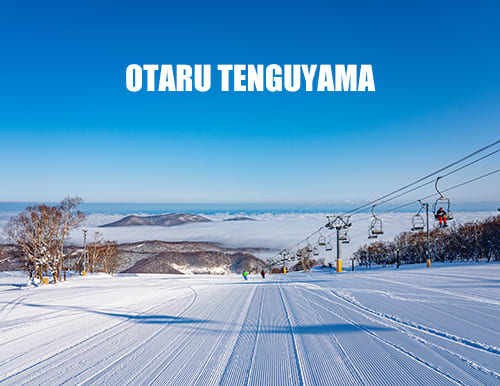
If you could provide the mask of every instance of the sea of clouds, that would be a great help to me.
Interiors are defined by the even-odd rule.
[[[327,216],[333,213],[271,213],[249,214],[245,213],[231,214],[222,212],[213,214],[198,213],[212,220],[211,222],[186,224],[172,227],[150,226],[122,227],[110,227],[102,228],[98,226],[124,218],[124,214],[103,214],[95,213],[88,216],[83,226],[72,231],[68,243],[76,245],[83,245],[83,228],[88,229],[88,240],[92,241],[96,232],[100,233],[105,240],[113,240],[119,243],[149,240],[178,241],[202,241],[219,243],[224,246],[235,248],[266,248],[270,250],[256,254],[260,257],[265,258],[273,256],[280,249],[294,246],[308,235],[321,228],[327,223]],[[369,226],[371,221],[370,214],[363,213],[353,216],[352,220],[353,224],[349,231],[350,243],[341,245],[343,259],[349,259],[353,252],[362,245],[374,241],[367,239]],[[390,240],[399,233],[410,229],[413,213],[400,213],[392,212],[379,215],[383,223],[384,234],[379,236],[378,240]],[[487,218],[498,214],[498,212],[454,212],[455,220],[451,223],[463,223]],[[328,261],[332,261],[336,258],[335,237],[335,232],[323,228],[322,233],[327,237],[332,236],[333,251],[327,252],[321,249],[321,256]],[[0,239],[3,243],[8,241],[3,229],[8,219],[17,212],[0,212]],[[222,221],[237,216],[250,217],[256,221]],[[436,222],[430,214],[431,227],[436,226]],[[310,239],[311,244],[317,241],[317,235]]]

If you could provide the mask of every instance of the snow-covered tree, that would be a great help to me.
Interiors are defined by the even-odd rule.
[[[79,198],[71,198],[67,197],[58,206],[38,205],[28,206],[24,211],[10,219],[5,230],[10,239],[20,247],[25,266],[32,279],[36,277],[42,279],[44,271],[46,276],[52,275],[54,282],[61,279],[61,272],[63,268],[64,249],[64,242],[68,235],[70,230],[79,224],[85,218],[83,213],[74,209],[83,201]]]
[[[66,197],[60,202],[59,209],[62,213],[62,221],[60,225],[60,229],[59,258],[59,265],[58,269],[59,275],[59,280],[61,280],[61,272],[64,271],[64,280],[66,280],[66,268],[64,264],[64,243],[70,231],[79,225],[85,218],[85,214],[76,208],[83,203],[83,199],[79,197]]]
[[[108,274],[113,274],[118,266],[120,262],[119,257],[117,253],[117,243],[113,241],[106,241],[102,243],[100,248],[101,262],[102,260],[104,271]]]
[[[103,243],[102,236],[100,232],[95,232],[93,241],[89,243],[88,248],[87,256],[88,262],[88,268],[92,273],[96,273],[96,267],[98,270],[101,263],[102,255],[100,249]]]
[[[61,219],[61,212],[55,207],[44,205],[36,205],[34,206],[28,206],[25,211],[10,219],[5,229],[10,238],[21,248],[26,264],[26,268],[29,272],[31,277],[39,276],[41,280],[44,270],[47,277],[51,271],[56,281],[56,276],[58,264],[58,238],[59,226]]]
[[[476,261],[483,259],[488,261],[495,260],[500,260],[500,216],[495,216],[480,222],[471,222],[442,229],[435,229],[430,232],[430,248],[431,258],[435,261],[471,260]],[[427,257],[427,243],[426,232],[405,232],[396,236],[392,242],[376,242],[361,247],[353,254],[359,263],[368,265],[372,262],[379,264],[392,263],[397,250],[399,250],[401,263],[410,264],[424,261]]]

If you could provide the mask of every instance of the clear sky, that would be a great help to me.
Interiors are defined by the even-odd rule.
[[[403,2],[265,1],[216,3],[211,2],[111,1],[5,1],[0,12],[1,71],[0,98],[0,201],[57,201],[67,195],[80,195],[90,202],[327,202],[375,198],[500,138],[500,130],[500,3],[496,1]],[[131,63],[144,64],[336,64],[373,64],[376,92],[222,93],[214,86],[208,93],[130,93],[125,86],[125,68]],[[498,200],[499,174],[455,192],[457,200]],[[499,155],[443,184],[450,185],[499,167]]]

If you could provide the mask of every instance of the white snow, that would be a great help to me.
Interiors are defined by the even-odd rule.
[[[0,384],[12,385],[29,384],[158,384],[162,385],[223,384],[289,385],[384,384],[410,385],[483,384],[499,385],[500,381],[500,264],[448,264],[435,264],[430,268],[411,266],[338,273],[316,270],[309,274],[299,273],[262,277],[250,274],[248,282],[237,275],[218,276],[134,275],[73,277],[63,284],[26,288],[24,274],[0,272]]]
[[[172,268],[176,269],[178,271],[188,275],[201,274],[209,273],[212,274],[217,274],[219,275],[224,274],[228,274],[231,272],[223,266],[215,266],[211,267],[205,266],[197,268],[192,269],[194,268],[191,266],[180,265],[173,263],[171,263]]]

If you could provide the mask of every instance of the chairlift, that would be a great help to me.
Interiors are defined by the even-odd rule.
[[[352,223],[350,221],[350,217],[352,216],[348,215],[350,216],[344,216],[343,222],[344,224],[344,228],[348,228],[351,227]]]
[[[303,257],[303,251],[302,249],[298,249],[296,253],[296,257],[299,259]]]
[[[370,229],[371,234],[376,235],[380,235],[384,233],[382,227],[382,222],[380,219],[376,218],[371,222]]]
[[[346,227],[345,229],[341,229],[340,231],[339,240],[343,241],[348,240],[348,238],[347,231],[348,231]]]
[[[411,231],[420,231],[424,229],[425,227],[425,222],[423,218],[420,214],[423,208],[423,205],[420,199],[417,201],[420,203],[420,207],[417,213],[412,218],[412,226]]]
[[[318,245],[321,246],[325,246],[326,244],[326,240],[325,236],[324,236],[321,234],[318,239]]]
[[[434,202],[433,207],[433,211],[435,219],[438,220],[439,216],[437,214],[440,208],[446,208],[446,214],[442,217],[444,217],[448,220],[453,220],[453,215],[450,210],[450,202],[449,198],[445,197],[438,189],[437,184],[438,186],[438,182],[441,177],[437,177],[435,184],[435,188],[438,194],[439,194],[439,198]]]
[[[377,205],[373,205],[371,210],[373,218],[369,228],[369,234],[368,238],[370,239],[377,238],[377,236],[383,234],[382,221],[375,216],[374,211],[374,207]]]
[[[289,249],[284,249],[284,252],[287,258],[287,259],[291,260],[294,256],[294,252],[293,254]]]
[[[325,250],[328,251],[332,251],[333,249],[333,247],[331,242],[331,238],[330,236],[325,246]]]
[[[327,228],[331,230],[331,229],[335,229],[334,228],[333,220],[330,218],[334,216],[327,216],[328,222],[325,226]]]
[[[313,248],[309,242],[306,246],[306,252],[313,252]]]
[[[342,244],[349,244],[350,242],[350,238],[348,234],[347,235],[347,231],[345,234],[345,238],[343,240],[342,238],[342,242],[341,240]]]
[[[318,256],[320,253],[319,254],[319,250],[318,246],[314,246],[313,249],[313,254],[314,256]]]

